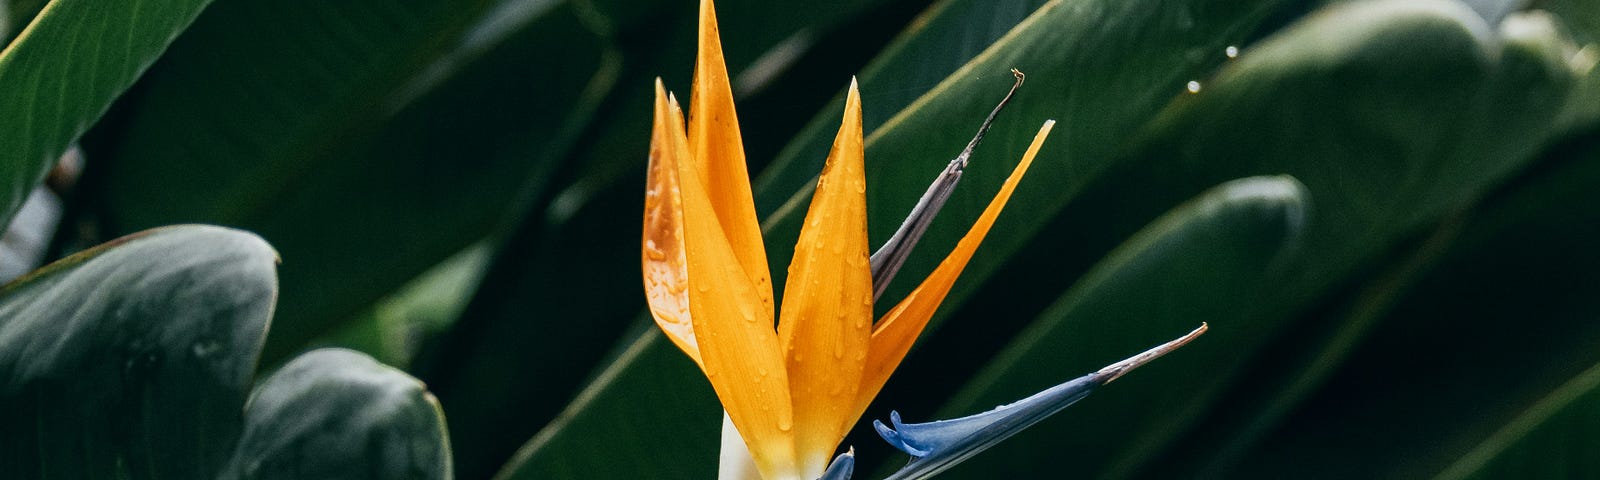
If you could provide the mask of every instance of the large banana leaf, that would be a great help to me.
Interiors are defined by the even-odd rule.
[[[280,359],[435,263],[488,234],[516,204],[524,189],[536,189],[562,156],[615,78],[617,63],[609,47],[568,4],[509,2],[490,12],[490,2],[299,2],[298,6],[243,1],[223,3],[206,15],[145,82],[136,101],[128,102],[127,118],[97,153],[106,161],[104,211],[113,231],[179,221],[204,221],[248,227],[272,241],[285,255],[282,319],[268,343],[267,360]]]
[[[1216,158],[1256,161],[1279,159],[1253,168],[1284,168],[1307,184],[1322,212],[1309,227],[1306,253],[1269,298],[1268,314],[1304,319],[1265,357],[1279,360],[1255,365],[1227,402],[1232,406],[1211,416],[1175,454],[1191,461],[1147,461],[1174,471],[1196,459],[1208,464],[1227,464],[1323,380],[1376,322],[1356,318],[1382,309],[1395,296],[1376,293],[1376,303],[1351,307],[1352,319],[1309,310],[1324,305],[1319,297],[1354,288],[1357,278],[1380,273],[1376,267],[1398,258],[1390,253],[1528,165],[1542,146],[1577,121],[1570,114],[1575,82],[1551,29],[1505,28],[1494,35],[1471,13],[1447,3],[1425,4],[1366,3],[1332,9],[1242,55],[1238,68],[1224,72],[1191,102],[1178,104],[1158,125],[1143,158],[1180,176],[1217,170]]]
[[[1600,428],[1594,412],[1600,408],[1600,366],[1591,368],[1553,391],[1460,458],[1435,478],[1450,480],[1466,478],[1483,479],[1556,478],[1592,478],[1600,474],[1600,467],[1586,447],[1600,441],[1594,435]]]
[[[34,19],[24,34],[0,50],[0,109],[6,120],[0,124],[0,206],[0,226],[8,223],[29,193],[63,152],[138,78],[207,5],[211,0],[146,0],[106,3],[89,0],[55,0]],[[19,8],[17,14],[27,14],[26,9]]]
[[[0,461],[8,477],[49,479],[106,478],[159,479],[211,479],[240,433],[241,412],[276,296],[275,252],[257,236],[217,227],[185,226],[147,231],[64,259],[0,289]]]
[[[1600,238],[1600,212],[1590,206],[1596,202],[1595,182],[1600,180],[1600,136],[1593,135],[1557,148],[1547,162],[1473,210],[1441,260],[1411,287],[1367,341],[1315,395],[1262,440],[1238,465],[1236,473],[1256,477],[1294,465],[1320,465],[1309,477],[1428,478],[1459,462],[1487,463],[1486,452],[1463,458],[1473,450],[1505,448],[1528,428],[1516,424],[1557,413],[1549,402],[1570,402],[1584,393],[1585,372],[1600,359],[1593,345],[1600,344],[1600,310],[1592,302],[1600,287],[1578,279],[1600,268],[1600,259],[1592,247]],[[1556,447],[1538,456],[1524,447],[1524,460],[1502,463],[1495,478],[1580,478],[1576,471],[1560,474],[1564,468],[1583,461]],[[1360,464],[1332,461],[1337,458],[1364,458]],[[1474,470],[1463,464],[1457,474]],[[1521,428],[1522,433],[1498,433]]]

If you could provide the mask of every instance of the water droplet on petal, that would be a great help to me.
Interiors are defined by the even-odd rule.
[[[1202,86],[1200,82],[1196,81],[1189,81],[1186,86],[1188,93],[1197,93],[1201,91]]]
[[[1237,58],[1239,51],[1238,46],[1227,46],[1224,52],[1227,58]]]
[[[787,432],[793,429],[793,423],[792,414],[790,411],[786,410],[780,413],[777,423],[777,427],[780,431]]]

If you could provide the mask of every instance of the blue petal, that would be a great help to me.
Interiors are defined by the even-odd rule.
[[[898,412],[890,412],[890,427],[875,419],[874,427],[887,443],[913,457],[911,462],[886,480],[917,479],[933,476],[973,456],[1077,402],[1099,387],[1144,364],[1187,343],[1205,331],[1207,327],[1203,323],[1200,328],[1183,337],[1151,349],[1141,354],[1106,367],[1096,372],[1053,387],[1011,404],[1001,406],[990,411],[956,419],[914,424],[904,424]]]
[[[828,468],[818,480],[849,480],[853,473],[854,459],[854,450],[852,448],[836,457]]]

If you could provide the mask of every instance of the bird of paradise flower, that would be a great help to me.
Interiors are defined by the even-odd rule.
[[[643,277],[651,312],[661,330],[702,369],[727,412],[722,478],[807,479],[848,479],[853,468],[853,453],[834,455],[846,433],[862,415],[922,331],[991,227],[1051,131],[1055,121],[1045,121],[1017,166],[965,236],[924,281],[875,323],[872,306],[954,187],[973,150],[1010,96],[1001,102],[963,152],[946,167],[883,249],[868,254],[861,100],[854,78],[848,90],[842,123],[819,179],[791,263],[780,308],[775,308],[771,279],[749,184],[742,143],[711,0],[701,0],[698,49],[687,125],[679,102],[657,78],[642,248]],[[936,474],[1062,409],[1124,373],[1190,341],[1206,330],[1203,326],[1188,335],[1098,371],[989,412],[939,423],[905,424],[893,413],[890,426],[873,422],[884,439],[914,460],[891,478],[922,478]],[[1017,71],[1013,94],[1024,77]]]

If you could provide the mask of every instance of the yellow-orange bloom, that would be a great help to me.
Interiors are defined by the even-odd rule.
[[[750,189],[741,139],[711,0],[701,2],[699,45],[687,126],[679,102],[657,80],[644,226],[642,259],[645,288],[654,319],[671,340],[702,368],[765,479],[818,478],[847,431],[857,421],[933,314],[999,214],[1051,128],[1047,122],[986,210],[948,256],[915,290],[875,323],[872,318],[873,292],[866,219],[863,141],[859,95],[853,80],[848,93],[842,123],[820,178],[791,262],[781,308],[775,309],[770,275]]]

